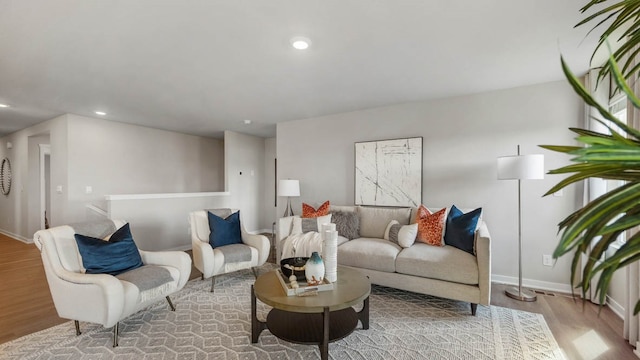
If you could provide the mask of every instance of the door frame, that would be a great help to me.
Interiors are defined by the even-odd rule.
[[[46,210],[46,199],[47,193],[45,175],[45,158],[47,155],[51,156],[51,148],[50,144],[39,144],[39,157],[40,161],[39,165],[40,167],[40,211],[39,215],[40,229],[44,229],[45,227],[44,213]]]

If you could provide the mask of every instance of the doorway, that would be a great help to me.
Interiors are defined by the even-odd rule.
[[[49,144],[39,144],[40,158],[40,210],[39,214],[40,224],[40,229],[45,229],[49,228],[51,216],[51,163],[50,158],[51,152]]]

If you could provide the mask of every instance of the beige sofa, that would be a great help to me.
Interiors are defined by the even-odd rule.
[[[350,239],[340,238],[338,249],[338,264],[358,269],[369,277],[372,283],[389,287],[467,302],[471,303],[471,313],[475,315],[477,304],[486,305],[490,304],[491,283],[490,279],[491,269],[490,236],[485,222],[480,218],[475,234],[475,256],[469,253],[448,245],[440,247],[417,242],[408,248],[403,248],[384,238],[385,230],[391,219],[405,225],[415,222],[416,208],[393,208],[346,206],[331,206],[331,212],[355,212],[359,220],[359,238]],[[281,256],[283,244],[290,234],[294,217],[279,218],[277,230],[276,245],[278,262]]]

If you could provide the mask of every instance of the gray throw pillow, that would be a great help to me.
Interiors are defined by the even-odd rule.
[[[352,212],[334,211],[336,212],[331,212],[332,216],[331,221],[336,224],[336,229],[339,235],[344,237],[350,240],[360,237],[359,231],[360,225],[358,214],[356,212]]]
[[[313,231],[313,232],[317,232],[319,231],[317,218],[302,218],[301,221],[302,228],[302,232],[305,233]]]

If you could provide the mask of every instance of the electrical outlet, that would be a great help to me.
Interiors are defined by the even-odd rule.
[[[542,262],[544,266],[553,266],[553,260],[551,255],[543,255],[543,259]]]

